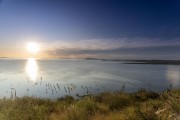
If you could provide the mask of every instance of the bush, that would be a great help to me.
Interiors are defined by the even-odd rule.
[[[88,114],[92,114],[96,111],[98,110],[98,106],[95,101],[90,98],[91,97],[87,97],[77,102],[77,104],[76,104],[78,108],[81,108],[85,110]]]
[[[106,94],[102,95],[102,103],[103,103],[109,106],[110,110],[119,109],[124,109],[122,108],[131,104],[131,100],[129,96],[129,95],[121,93],[117,94],[118,93],[114,94],[116,93],[112,94]]]
[[[85,109],[77,107],[77,106],[72,105],[72,106],[69,107],[63,114],[60,119],[65,120],[88,120],[89,118]]]

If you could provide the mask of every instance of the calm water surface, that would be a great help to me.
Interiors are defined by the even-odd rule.
[[[89,94],[96,94],[102,92],[111,92],[123,90],[127,92],[134,92],[141,88],[145,88],[149,90],[160,91],[168,88],[172,84],[176,88],[180,88],[180,66],[174,65],[166,65],[132,64],[125,64],[118,62],[109,61],[87,60],[44,60],[36,59],[30,58],[32,59],[0,59],[0,96],[3,97],[28,96],[33,96],[37,97],[55,99],[67,95],[71,95],[75,97],[81,96]]]

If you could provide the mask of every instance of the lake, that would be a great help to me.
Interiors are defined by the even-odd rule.
[[[82,96],[84,95],[95,94],[103,92],[113,92],[117,91],[134,92],[138,91],[140,89],[144,88],[148,90],[152,90],[158,92],[167,89],[171,84],[173,88],[180,88],[180,66],[176,65],[169,65],[135,64],[124,64],[121,62],[111,61],[89,60],[69,60],[65,59],[61,60],[47,60],[28,58],[30,59],[0,59],[0,95],[2,99],[2,97],[31,96],[43,98],[55,99],[63,96],[70,95],[76,97]]]

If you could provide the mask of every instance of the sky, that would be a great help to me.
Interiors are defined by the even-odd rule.
[[[117,59],[180,59],[180,4],[180,0],[75,0],[0,0],[0,57],[10,57],[21,58],[28,57],[51,58],[94,58]],[[29,42],[36,42],[39,46],[39,52],[35,55],[26,50],[25,46]]]

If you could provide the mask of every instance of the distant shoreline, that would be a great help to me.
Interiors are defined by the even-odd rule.
[[[87,60],[94,60],[107,61],[122,62],[124,64],[160,64],[175,65],[180,65],[180,60],[117,60],[103,59],[89,58],[84,59]]]
[[[104,59],[92,58],[72,59],[49,59],[39,58],[35,58],[33,59],[42,60],[90,60],[94,61],[92,60],[96,61],[94,60],[101,61],[108,61],[117,62],[121,62],[123,64],[155,64],[170,65],[180,65],[180,60],[143,60],[139,59],[133,60],[123,59],[125,60],[117,59]],[[4,59],[6,60],[10,59],[14,60],[13,59],[17,60],[17,59],[21,60],[24,59],[28,59],[30,58],[14,58],[4,57],[0,57],[0,59]]]

